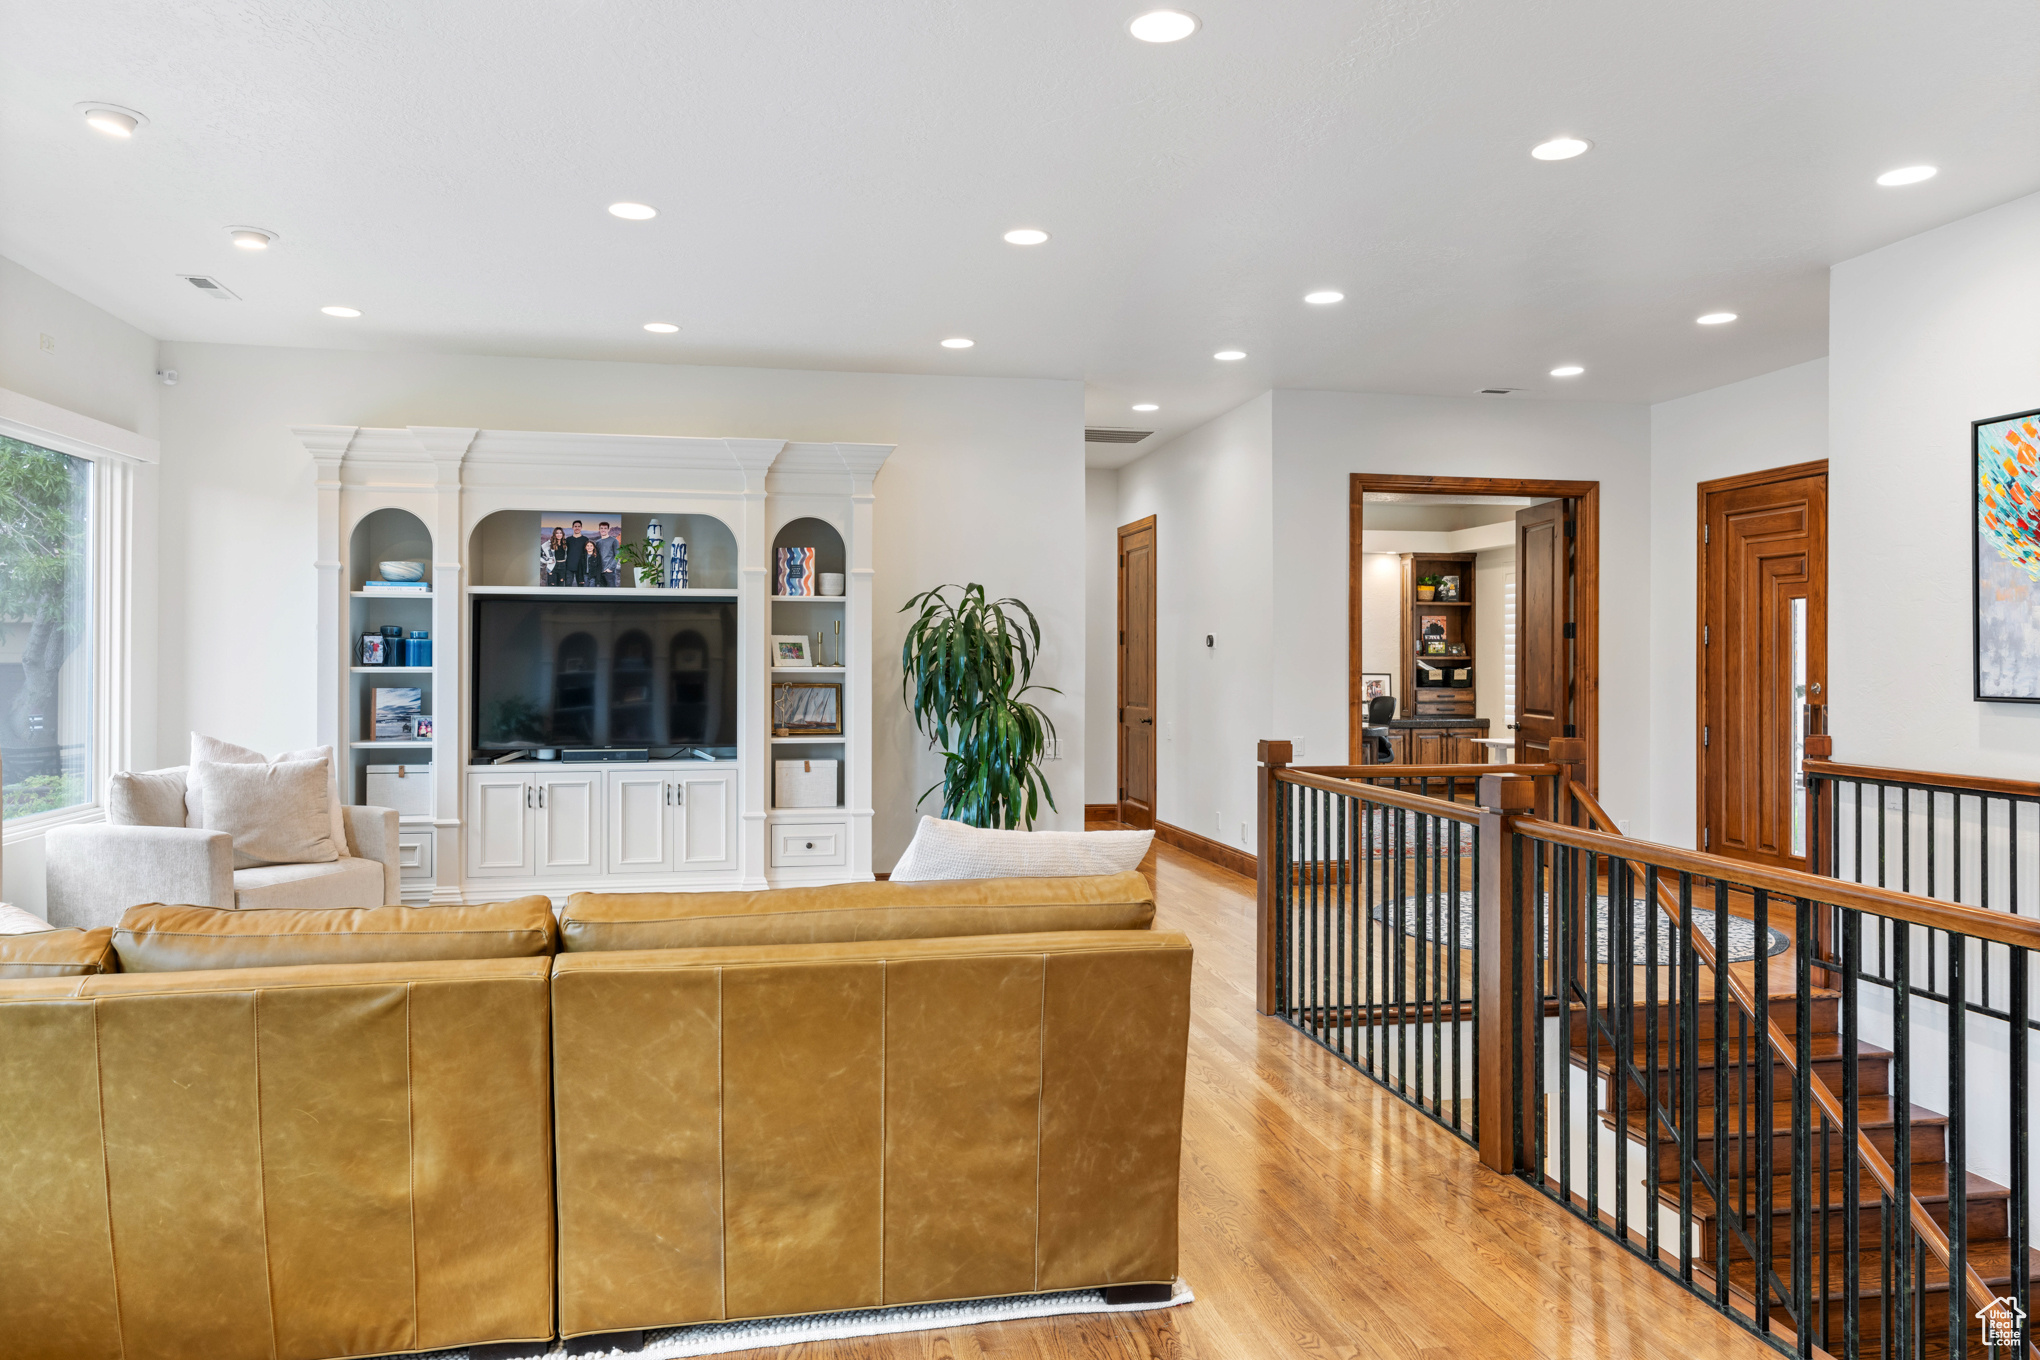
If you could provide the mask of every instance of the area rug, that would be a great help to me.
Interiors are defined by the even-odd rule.
[[[1409,897],[1402,902],[1402,929],[1406,935],[1449,946],[1453,944],[1452,921],[1440,911],[1445,893],[1436,904]],[[1745,962],[1756,958],[1756,927],[1751,920],[1731,915],[1727,923],[1728,962]],[[1610,963],[1614,924],[1609,898],[1597,897],[1597,919],[1594,929],[1596,963]],[[1666,965],[1677,963],[1677,928],[1661,906],[1657,912],[1657,964]],[[1476,898],[1471,890],[1458,894],[1457,946],[1464,949],[1472,946]],[[1636,964],[1647,964],[1646,920],[1640,902],[1632,903],[1632,957]],[[1706,908],[1691,908],[1693,929],[1711,943],[1716,940],[1715,914]],[[1767,956],[1775,956],[1790,949],[1790,936],[1770,926]],[[1387,921],[1388,904],[1378,902],[1372,912],[1375,920]]]
[[[647,1335],[642,1350],[591,1352],[599,1360],[671,1360],[791,1346],[805,1342],[848,1339],[942,1329],[986,1323],[1084,1314],[1141,1312],[1169,1308],[1195,1301],[1190,1288],[1178,1279],[1172,1297],[1164,1302],[1108,1305],[1100,1288],[936,1304],[849,1311],[795,1317],[707,1324],[658,1330]],[[411,1357],[406,1360],[467,1360],[464,1348]],[[549,1357],[565,1357],[564,1346],[556,1345]]]

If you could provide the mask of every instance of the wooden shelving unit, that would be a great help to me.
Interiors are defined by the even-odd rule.
[[[1474,685],[1476,598],[1474,568],[1477,554],[1470,553],[1410,553],[1401,555],[1401,583],[1403,603],[1400,716],[1407,718],[1471,718],[1476,710]],[[1429,575],[1458,578],[1455,600],[1420,600],[1418,580]],[[1428,674],[1465,677],[1465,685],[1419,684]],[[1426,644],[1435,641],[1465,649],[1457,654],[1429,654]]]

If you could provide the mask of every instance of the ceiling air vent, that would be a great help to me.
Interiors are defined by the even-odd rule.
[[[1154,432],[1138,430],[1107,428],[1085,428],[1085,442],[1103,444],[1132,444],[1140,442],[1150,436]]]
[[[1494,387],[1479,390],[1481,395],[1501,396],[1516,393],[1524,389],[1517,389]]]
[[[207,296],[222,301],[232,301],[241,300],[237,295],[215,279],[205,275],[179,275],[186,281]]]

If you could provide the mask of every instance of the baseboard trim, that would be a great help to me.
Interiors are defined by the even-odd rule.
[[[1256,877],[1258,865],[1254,856],[1218,841],[1158,820],[1155,824],[1156,837],[1164,843],[1248,878]]]
[[[1114,821],[1118,820],[1119,805],[1115,803],[1106,804],[1086,804],[1083,809],[1085,821]]]

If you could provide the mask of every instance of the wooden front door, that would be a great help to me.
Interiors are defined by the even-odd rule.
[[[1515,760],[1520,763],[1547,762],[1552,739],[1575,736],[1573,653],[1575,539],[1571,501],[1560,499],[1529,506],[1515,514],[1518,597],[1516,651]]]
[[[1800,767],[1803,758],[1804,704],[1825,704],[1827,528],[1825,465],[1816,463],[1700,485],[1698,815],[1700,845],[1716,853],[1775,867],[1805,868]]]
[[[1156,521],[1153,516],[1119,528],[1118,577],[1118,772],[1119,821],[1135,828],[1153,828],[1155,817],[1156,757]]]

